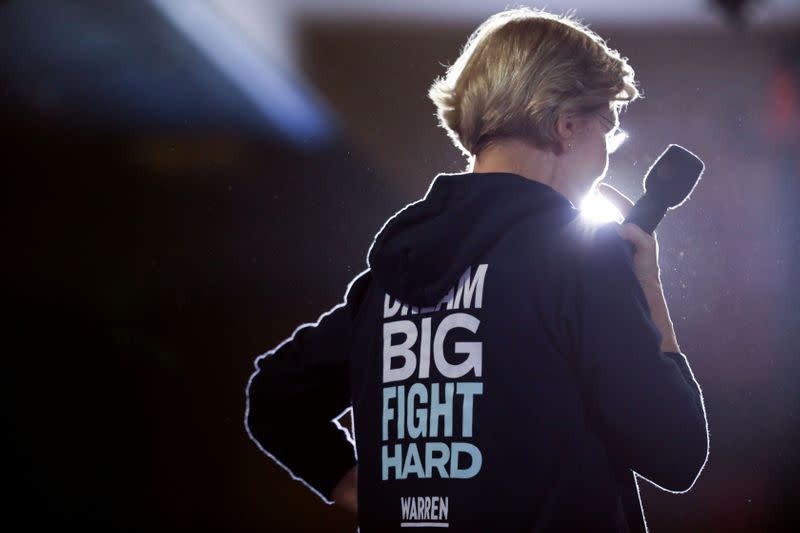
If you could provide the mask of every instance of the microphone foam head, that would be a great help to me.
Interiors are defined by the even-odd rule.
[[[644,188],[648,196],[667,208],[674,208],[680,205],[687,199],[699,180],[704,170],[704,164],[700,158],[682,146],[674,144],[670,144],[649,169],[644,179]]]

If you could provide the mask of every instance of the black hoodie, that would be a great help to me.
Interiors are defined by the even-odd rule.
[[[329,503],[336,483],[358,461],[358,500],[360,533],[406,531],[406,527],[476,532],[511,531],[646,531],[633,471],[664,489],[681,493],[692,487],[708,456],[708,431],[702,394],[683,354],[660,352],[661,335],[652,321],[645,295],[635,276],[630,250],[609,224],[593,226],[584,221],[568,199],[547,185],[510,173],[437,174],[424,198],[403,208],[382,226],[368,253],[368,267],[349,283],[344,301],[319,317],[317,323],[300,325],[291,337],[258,358],[247,388],[246,429],[261,450]],[[352,440],[333,419],[352,406],[356,452]]]

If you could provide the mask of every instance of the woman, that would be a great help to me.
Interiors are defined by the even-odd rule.
[[[595,34],[570,18],[521,7],[492,16],[473,33],[459,58],[429,90],[443,128],[471,162],[465,173],[437,175],[424,198],[397,212],[378,232],[368,254],[368,268],[351,281],[343,302],[260,358],[248,387],[247,431],[263,451],[329,503],[336,502],[358,513],[362,533],[446,526],[451,531],[632,531],[645,529],[632,470],[665,489],[678,492],[690,489],[707,458],[708,436],[702,394],[677,343],[660,285],[656,240],[630,224],[587,227],[574,207],[606,173],[609,137],[617,130],[619,110],[638,96],[630,66]],[[352,405],[358,466],[349,446],[329,421]],[[611,187],[600,189],[625,214],[631,202]],[[633,258],[623,238],[636,244]]]
[[[595,33],[571,18],[524,7],[498,13],[488,19],[473,32],[459,57],[443,79],[437,79],[428,92],[436,106],[440,125],[469,160],[468,172],[510,172],[546,184],[562,194],[577,206],[604,177],[608,166],[609,145],[617,148],[624,138],[619,127],[619,111],[640,96],[631,67]],[[635,245],[634,261],[636,276],[642,283],[662,339],[662,351],[680,352],[661,287],[657,257],[657,240],[632,223],[615,228],[622,237]],[[597,190],[625,216],[634,204],[616,189],[601,182]]]

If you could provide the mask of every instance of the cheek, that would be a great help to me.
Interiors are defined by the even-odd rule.
[[[584,161],[584,165],[581,171],[584,183],[594,182],[595,180],[604,176],[607,170],[608,162],[608,155],[604,145],[600,146],[592,146]]]

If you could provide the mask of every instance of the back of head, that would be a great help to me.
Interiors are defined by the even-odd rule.
[[[523,7],[497,13],[486,20],[472,33],[457,60],[449,67],[445,76],[435,80],[427,93],[436,106],[439,123],[466,157],[474,156],[494,137],[521,136],[542,149],[555,142],[555,122],[559,111],[580,112],[606,107],[612,101],[618,109],[640,96],[634,80],[634,71],[618,52],[609,48],[601,37],[568,15],[555,15],[539,10]]]

